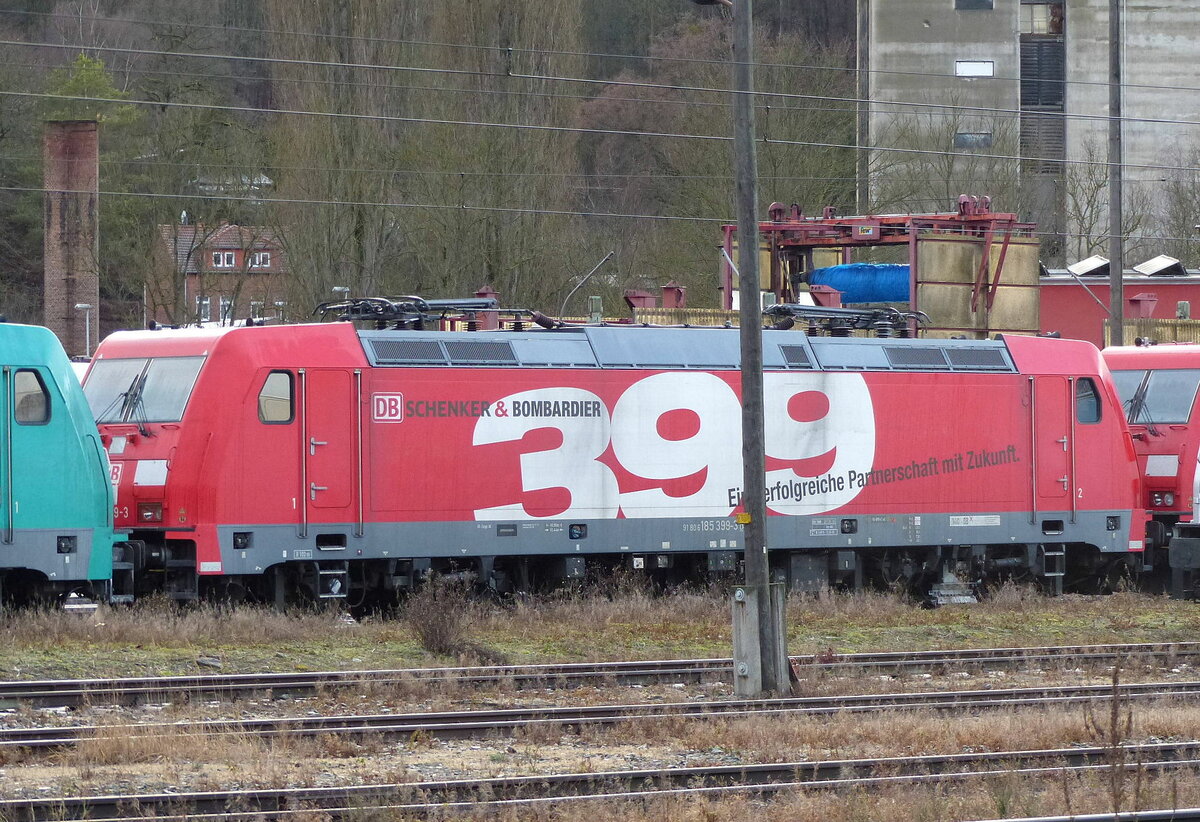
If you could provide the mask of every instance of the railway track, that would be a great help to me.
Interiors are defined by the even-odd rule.
[[[640,684],[731,680],[732,659],[720,658],[565,664],[288,673],[206,675],[96,679],[0,681],[0,707],[13,707],[21,703],[52,708],[104,703],[128,703],[196,697],[231,698],[269,692],[276,696],[309,694],[324,689],[383,687],[400,685],[448,683],[477,686],[504,685],[520,689],[573,687],[586,684]],[[791,657],[797,672],[831,672],[902,673],[940,669],[983,668],[992,669],[1050,665],[1071,666],[1114,664],[1117,660],[1162,665],[1200,656],[1200,642],[1138,644],[867,653],[838,655],[833,653]]]
[[[809,761],[766,764],[588,773],[315,788],[298,788],[46,798],[0,801],[0,817],[11,822],[81,819],[98,820],[153,816],[162,820],[219,816],[223,819],[279,818],[319,809],[324,817],[340,819],[374,808],[416,816],[464,810],[485,811],[489,808],[648,796],[746,794],[768,795],[795,790],[858,791],[899,784],[948,783],[1017,775],[1031,777],[1139,768],[1146,772],[1200,771],[1200,743],[1193,742],[947,755],[853,760]]]
[[[361,737],[408,738],[415,734],[445,739],[502,738],[521,731],[543,728],[566,732],[633,722],[669,719],[731,719],[765,715],[790,716],[913,710],[953,712],[1068,705],[1112,699],[1113,685],[1078,686],[819,697],[569,707],[548,707],[400,714],[324,716],[115,725],[12,728],[0,729],[0,749],[60,749],[74,747],[87,740],[173,738],[184,734],[192,736],[250,735],[259,738],[311,737],[326,734]],[[1200,681],[1118,685],[1117,696],[1124,703],[1157,699],[1200,697]]]

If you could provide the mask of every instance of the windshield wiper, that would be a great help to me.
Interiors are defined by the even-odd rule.
[[[1133,424],[1146,424],[1147,433],[1153,436],[1160,436],[1160,432],[1156,429],[1148,411],[1147,400],[1149,384],[1154,372],[1147,370],[1142,378],[1133,396],[1125,403],[1128,423]]]
[[[145,415],[143,401],[144,390],[147,378],[146,373],[135,376],[128,390],[122,395],[124,399],[121,410],[120,417],[121,421],[132,421],[137,425],[138,431],[143,437],[151,437],[151,433],[145,424]]]

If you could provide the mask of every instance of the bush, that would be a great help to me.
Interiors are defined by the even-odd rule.
[[[408,597],[402,616],[414,632],[422,648],[435,655],[456,656],[465,653],[473,648],[469,640],[471,630],[478,616],[478,611],[471,599],[469,584],[459,579],[434,575],[424,586]]]

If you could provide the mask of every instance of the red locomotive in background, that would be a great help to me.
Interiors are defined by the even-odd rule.
[[[383,317],[368,331],[346,321],[304,325],[120,332],[102,342],[83,382],[110,458],[117,493],[116,526],[129,536],[116,567],[128,585],[185,599],[207,594],[282,602],[293,598],[346,599],[351,605],[396,595],[430,571],[469,572],[499,592],[582,577],[590,570],[624,566],[670,581],[735,570],[741,552],[739,349],[737,329],[578,327],[462,332],[397,329]],[[965,598],[983,579],[1014,576],[1040,580],[1050,589],[1094,583],[1123,568],[1140,569],[1145,523],[1137,460],[1116,392],[1097,349],[1084,342],[1016,337],[985,341],[831,337],[771,329],[764,332],[768,532],[773,572],[799,589],[904,582],[942,602]]]
[[[1147,535],[1152,549],[1149,563],[1156,567],[1170,566],[1173,575],[1172,590],[1179,595],[1196,596],[1195,578],[1200,570],[1200,533],[1194,515],[1200,492],[1197,464],[1200,439],[1191,427],[1200,417],[1196,412],[1197,394],[1200,387],[1200,346],[1183,344],[1121,346],[1105,349],[1103,353],[1124,404],[1143,479],[1143,504],[1150,516]]]

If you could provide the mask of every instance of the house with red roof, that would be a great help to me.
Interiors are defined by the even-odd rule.
[[[231,324],[249,319],[275,318],[283,313],[288,270],[286,255],[276,234],[270,228],[222,223],[216,225],[183,222],[176,224],[159,225],[159,263],[145,285],[145,319],[169,325],[191,325],[207,323]]]

